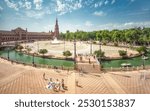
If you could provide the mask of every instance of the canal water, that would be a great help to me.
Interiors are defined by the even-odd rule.
[[[114,67],[112,68],[117,68],[121,67],[121,64],[128,63],[126,64],[131,64],[131,66],[140,66],[144,64],[145,65],[150,65],[150,53],[149,53],[145,56],[149,58],[147,60],[143,60],[141,56],[139,57],[132,58],[128,59],[112,60],[108,61],[102,61],[102,66],[105,68],[109,68]]]
[[[50,59],[39,57],[34,57],[34,63],[37,64],[45,65],[54,66],[61,66],[73,68],[74,66],[74,61],[65,60],[57,59]],[[9,52],[9,59],[12,60],[13,60],[26,63],[28,64],[32,64],[33,60],[33,57],[31,55],[27,55],[19,52],[14,51],[16,50],[12,50],[10,51]],[[6,58],[8,57],[8,51],[4,50],[2,51],[0,51],[0,56]]]
[[[139,57],[132,58],[128,59],[112,60],[106,61],[102,61],[102,64],[103,68],[117,68],[121,67],[121,64],[126,63],[132,64],[130,65],[132,66],[139,66],[143,65],[143,63],[146,65],[150,65],[150,54],[149,52],[146,56],[149,58],[147,60],[143,60],[141,56]],[[72,61],[67,60],[53,59],[48,59],[40,57],[34,57],[34,60],[35,64],[39,64],[53,66],[61,66],[73,68],[74,66],[74,62]],[[13,60],[23,62],[25,63],[32,64],[33,58],[31,55],[27,55],[19,52],[14,51],[16,50],[13,50],[9,51],[9,56],[10,60]],[[7,58],[8,56],[8,52],[4,50],[2,51],[0,51],[0,56],[3,57]]]

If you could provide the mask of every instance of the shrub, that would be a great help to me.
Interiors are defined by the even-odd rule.
[[[147,48],[144,46],[142,46],[135,49],[141,54],[144,53],[144,54],[147,53]]]
[[[24,46],[18,45],[17,44],[16,49],[19,49],[17,50],[22,51],[23,47]]]
[[[114,46],[118,46],[118,42],[117,44],[115,41]]]
[[[127,56],[127,51],[121,50],[118,51],[118,52],[120,56],[125,57]]]
[[[48,52],[47,49],[40,49],[39,52],[41,55],[42,53],[44,57],[44,53],[45,54]]]
[[[107,45],[106,41],[105,43],[104,41],[103,45]]]
[[[93,44],[96,44],[96,41],[93,41]]]
[[[68,51],[64,51],[63,53],[64,57],[65,55],[67,59],[68,56],[70,56],[73,54],[71,52],[67,50]]]
[[[101,51],[102,50],[98,50],[93,53],[97,56],[95,57],[105,57],[105,52]]]

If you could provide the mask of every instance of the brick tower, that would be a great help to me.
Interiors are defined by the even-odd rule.
[[[56,22],[55,26],[54,37],[58,38],[59,36],[59,30],[58,19],[56,17]]]

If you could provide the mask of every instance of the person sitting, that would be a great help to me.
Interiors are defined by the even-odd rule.
[[[47,86],[45,87],[48,89],[53,89],[54,88],[54,84],[55,84],[52,80],[52,78],[50,78],[50,79]]]
[[[54,91],[59,92],[60,90],[60,83],[58,79],[57,78],[54,86]]]
[[[64,90],[68,90],[67,87],[66,85],[65,87],[64,79],[62,79],[61,82],[61,89]]]

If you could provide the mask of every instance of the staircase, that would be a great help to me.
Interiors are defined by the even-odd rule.
[[[95,59],[92,55],[91,57],[87,58],[88,57],[82,57],[82,60],[80,59],[76,59],[76,64],[77,62],[76,66],[77,65],[76,67],[78,71],[81,71],[87,73],[100,73],[101,72],[99,63],[97,62],[96,57]],[[90,58],[90,62],[89,63],[89,58]],[[77,57],[80,58],[81,58],[81,57]]]
[[[82,63],[78,63],[77,66],[77,70],[81,70],[86,73],[100,73],[100,66],[96,64],[96,65],[93,66],[92,64]]]

